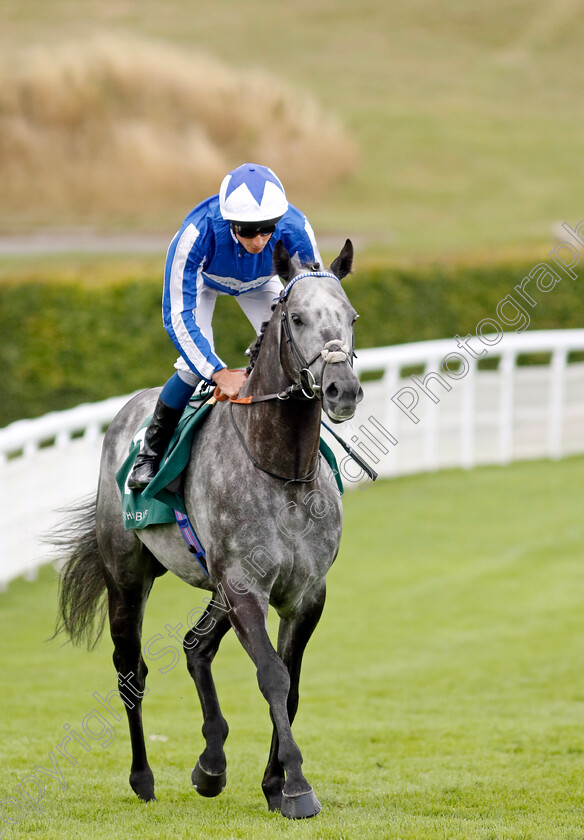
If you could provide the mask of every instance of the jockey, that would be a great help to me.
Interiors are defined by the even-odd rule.
[[[215,352],[212,328],[212,317],[217,294],[233,295],[258,334],[262,323],[270,319],[273,300],[281,293],[282,285],[277,276],[273,276],[272,255],[274,246],[280,238],[291,255],[317,266],[322,263],[313,231],[306,217],[287,201],[283,185],[272,170],[264,166],[246,163],[228,173],[221,184],[219,193],[200,203],[187,216],[170,245],[166,259],[163,295],[163,320],[165,328],[180,354],[175,366],[176,372],[163,387],[128,483],[131,489],[143,489],[156,474],[161,459],[182,414],[200,380],[216,383],[228,397],[237,397],[246,377],[244,370],[229,370]]]

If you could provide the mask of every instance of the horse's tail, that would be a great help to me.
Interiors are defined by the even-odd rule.
[[[96,646],[102,634],[107,611],[106,582],[97,542],[96,527],[96,498],[92,497],[67,510],[70,515],[59,529],[51,533],[50,540],[67,559],[61,569],[59,593],[59,609],[55,632],[52,638],[63,632],[68,635],[73,644],[85,644],[90,651]]]

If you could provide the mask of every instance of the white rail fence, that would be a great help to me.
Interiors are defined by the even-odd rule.
[[[584,363],[573,358],[577,353],[584,354],[584,330],[505,333],[497,345],[488,345],[488,355],[477,358],[486,347],[476,339],[463,348],[451,339],[361,350],[355,364],[358,373],[378,376],[364,382],[365,397],[354,419],[336,429],[384,477],[453,467],[470,468],[479,464],[505,464],[517,459],[554,458],[584,452]],[[125,396],[17,422],[0,430],[0,588],[19,575],[33,578],[37,568],[50,558],[50,549],[39,537],[59,521],[57,510],[96,490],[103,431],[129,397]],[[336,444],[335,448],[346,486],[365,486],[362,475]],[[518,364],[526,354],[545,354],[541,364]],[[485,359],[497,365],[495,369],[482,369]]]

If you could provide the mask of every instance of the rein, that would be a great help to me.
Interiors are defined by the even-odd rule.
[[[271,476],[289,483],[310,483],[316,480],[320,472],[321,459],[319,455],[315,466],[302,478],[283,476],[267,469],[260,464],[253,456],[250,451],[240,430],[236,424],[233,412],[233,402],[238,402],[231,399],[229,407],[231,422],[244,451],[254,466],[263,472]]]
[[[338,339],[334,339],[326,343],[323,349],[316,354],[311,361],[306,362],[291,334],[287,315],[283,310],[282,321],[282,327],[286,337],[286,341],[293,351],[301,365],[298,375],[298,381],[279,392],[261,395],[251,395],[235,398],[224,395],[217,386],[215,393],[215,397],[218,402],[228,400],[233,404],[248,405],[278,399],[283,401],[293,396],[298,395],[310,400],[319,396],[322,391],[322,387],[316,383],[314,376],[310,370],[310,366],[321,356],[326,364],[338,363],[346,361],[353,355],[349,348]]]

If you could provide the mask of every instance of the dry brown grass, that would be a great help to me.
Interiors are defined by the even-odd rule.
[[[110,214],[111,221],[136,223],[141,217],[162,219],[169,212],[175,221],[177,207],[186,209],[207,195],[217,191],[224,173],[248,159],[272,165],[296,199],[324,189],[354,170],[358,158],[355,143],[334,117],[324,113],[315,100],[291,89],[273,77],[251,72],[236,72],[208,55],[144,40],[99,37],[87,43],[64,44],[57,50],[31,49],[3,57],[0,72],[0,220],[35,223],[54,213],[55,223],[86,224]]]

